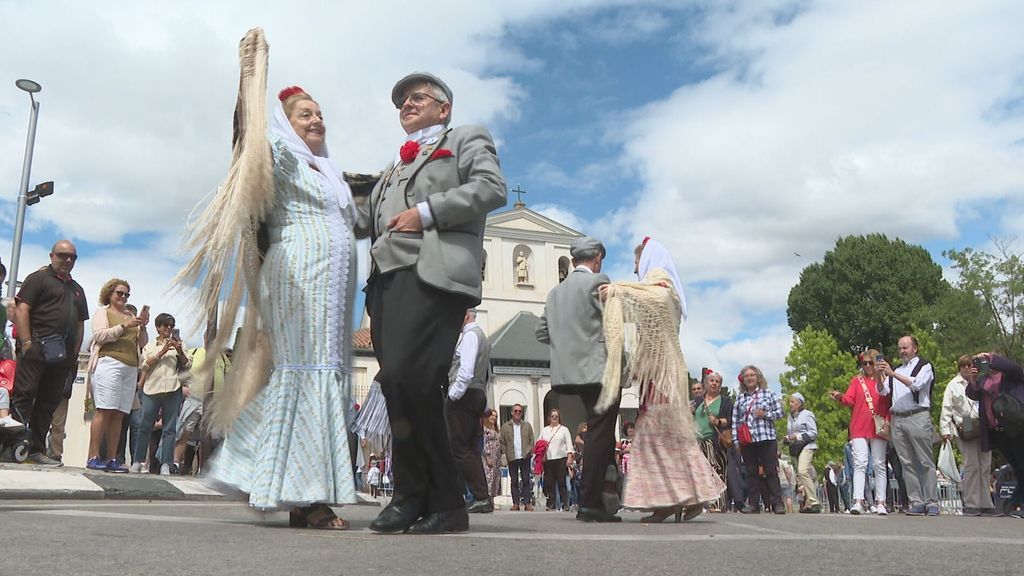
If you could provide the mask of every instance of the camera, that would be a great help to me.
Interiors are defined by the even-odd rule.
[[[979,357],[980,358],[975,358],[972,362],[973,366],[977,369],[979,375],[988,375],[991,371],[990,367],[990,363],[987,359]]]

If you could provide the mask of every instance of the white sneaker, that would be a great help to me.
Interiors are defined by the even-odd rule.
[[[143,472],[143,464],[139,462],[136,462],[131,465],[130,469],[130,473],[134,474],[138,474]]]
[[[870,508],[870,513],[873,514],[877,514],[878,512],[878,508],[876,505],[872,505]]]
[[[7,429],[10,431],[15,431],[24,429],[24,425],[16,420],[9,415],[0,418],[0,427]]]
[[[850,511],[849,511],[851,515],[859,515],[863,512],[863,508],[862,507],[859,503],[855,503],[850,509]]]
[[[886,516],[888,514],[887,510],[885,506],[878,506],[877,509],[877,514],[882,516]]]
[[[160,471],[160,475],[163,476],[170,476],[171,474],[171,470],[169,464],[165,464],[167,463],[161,465]]]

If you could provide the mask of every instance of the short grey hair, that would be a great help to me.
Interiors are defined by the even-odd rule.
[[[448,103],[451,105],[450,101],[444,89],[437,84],[429,81],[424,81],[430,88],[434,95],[434,96],[439,103]],[[450,124],[452,116],[451,108],[444,124],[446,127]]]
[[[466,310],[466,315],[475,320],[477,317],[477,309],[475,308],[471,308]]]

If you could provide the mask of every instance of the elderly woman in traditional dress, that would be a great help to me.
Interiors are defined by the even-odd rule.
[[[354,410],[351,394],[351,318],[354,293],[355,254],[352,190],[329,159],[324,118],[317,100],[295,85],[280,91],[268,125],[265,107],[268,48],[261,29],[253,29],[241,40],[241,81],[236,117],[236,142],[233,163],[215,199],[192,228],[189,245],[196,253],[178,278],[184,284],[199,282],[201,301],[208,314],[218,313],[218,332],[209,347],[219,350],[232,332],[242,302],[247,302],[241,331],[234,346],[232,370],[207,415],[215,430],[228,431],[219,453],[211,464],[210,479],[247,492],[250,505],[261,510],[290,509],[290,526],[344,530],[350,525],[333,511],[330,505],[356,502],[347,427]],[[193,377],[210,378],[202,372]]]
[[[118,461],[116,454],[122,429],[122,419],[130,413],[135,398],[140,362],[139,351],[149,338],[143,328],[149,321],[149,312],[145,307],[142,315],[136,316],[125,308],[130,295],[130,287],[127,281],[115,278],[107,281],[100,290],[99,299],[101,307],[92,314],[92,341],[90,347],[90,387],[97,414],[92,418],[87,469],[126,473],[130,470]],[[100,455],[101,444],[106,446],[106,454]]]
[[[599,410],[618,397],[622,354],[627,339],[624,328],[627,323],[635,325],[638,344],[631,352],[627,367],[628,376],[640,384],[640,408],[631,449],[630,474],[624,486],[623,503],[628,508],[653,510],[652,514],[640,520],[646,523],[658,523],[674,515],[676,522],[693,519],[702,512],[705,504],[719,498],[726,487],[701,451],[695,434],[693,418],[690,409],[687,369],[679,343],[680,324],[687,314],[681,283],[668,249],[656,240],[646,239],[638,248],[637,272],[642,282],[614,282],[601,291],[606,299],[604,321],[608,358],[601,398],[596,406]]]
[[[694,419],[701,450],[724,484],[727,479],[728,456],[727,447],[722,444],[721,437],[723,431],[730,435],[733,404],[729,397],[721,394],[722,376],[718,373],[711,370],[706,370],[702,384],[703,395],[693,398]],[[721,499],[714,508],[724,509],[727,503]]]

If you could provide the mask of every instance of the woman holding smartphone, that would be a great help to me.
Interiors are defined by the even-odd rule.
[[[90,389],[96,408],[96,413],[91,423],[89,450],[86,467],[91,470],[124,473],[129,471],[117,460],[116,453],[122,428],[122,419],[130,413],[135,395],[136,383],[138,379],[139,351],[148,338],[143,328],[150,318],[146,309],[137,317],[127,309],[127,302],[130,296],[130,287],[127,281],[115,278],[106,282],[100,291],[99,300],[102,307],[92,314],[92,340],[90,346]],[[100,449],[105,443],[106,453],[101,456]]]
[[[874,415],[888,421],[891,397],[882,395],[878,392],[875,362],[883,357],[877,350],[870,349],[859,355],[859,373],[852,378],[845,394],[835,390],[830,392],[830,398],[852,409],[849,430],[851,443],[853,470],[853,504],[849,512],[855,515],[868,512],[887,515],[886,503],[887,472],[886,457],[888,441],[877,433]],[[872,461],[874,472],[874,505],[867,509],[865,501],[866,474],[869,457]]]
[[[143,368],[141,404],[143,413],[142,424],[136,433],[135,450],[131,472],[136,473],[142,472],[149,445],[149,439],[158,416],[162,418],[162,432],[160,448],[156,456],[160,462],[160,475],[173,475],[178,464],[173,461],[173,452],[176,439],[177,421],[183,398],[183,393],[180,373],[191,368],[191,359],[184,352],[175,327],[175,317],[166,313],[160,313],[155,320],[157,338],[143,349]]]

